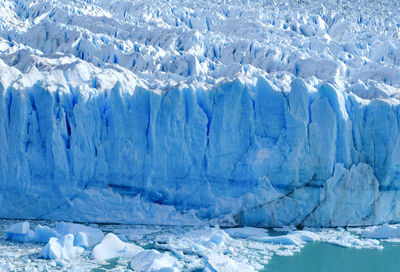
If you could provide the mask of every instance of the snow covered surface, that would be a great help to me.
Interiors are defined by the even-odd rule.
[[[245,272],[262,270],[274,256],[291,256],[300,252],[305,245],[312,243],[329,243],[337,246],[361,249],[370,249],[379,250],[383,248],[386,242],[400,242],[400,234],[392,231],[398,229],[400,225],[386,225],[361,228],[309,228],[301,230],[292,229],[288,232],[259,228],[225,228],[202,226],[117,225],[102,225],[98,228],[90,226],[107,234],[104,239],[92,248],[85,248],[74,246],[75,234],[65,234],[59,238],[52,237],[47,244],[34,242],[11,242],[5,239],[10,229],[19,229],[23,223],[7,220],[0,220],[0,242],[0,271],[52,271],[56,270],[77,271],[88,271],[95,269],[110,271],[161,271],[165,272],[188,271],[241,271]],[[31,221],[36,230],[38,226],[53,230],[57,224],[46,221]],[[121,241],[118,237],[126,237],[126,242]],[[286,241],[295,241],[290,244]],[[82,224],[75,227],[81,228]],[[373,239],[371,233],[375,233]]]
[[[368,1],[194,1],[74,0],[3,0],[0,6],[0,217],[79,221],[185,225],[205,224],[268,226],[335,226],[368,225],[400,221],[399,189],[400,185],[399,91],[400,79],[399,1]],[[91,247],[92,237],[82,237],[86,247]],[[9,235],[29,235],[21,228]]]

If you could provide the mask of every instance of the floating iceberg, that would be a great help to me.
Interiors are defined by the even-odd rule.
[[[122,242],[115,234],[109,233],[104,238],[98,245],[93,248],[92,257],[94,260],[101,261],[117,257],[122,257],[127,258],[135,256],[144,249],[131,243]]]
[[[60,238],[56,238],[52,237],[42,250],[39,256],[45,259],[53,259],[59,261],[70,261],[74,259],[77,255],[83,253],[83,248],[74,246],[74,236],[71,234],[67,234]]]
[[[306,243],[306,242],[310,242],[319,241],[320,239],[319,235],[308,231],[295,231],[295,232],[284,235],[279,236],[275,236],[253,237],[248,237],[248,239],[257,241],[261,241],[267,243],[286,245],[291,245],[300,246]]]
[[[24,222],[17,223],[8,227],[6,231],[5,232],[5,239],[20,242],[29,242],[34,239],[35,234],[34,233],[30,228],[30,226],[29,222],[24,221]]]
[[[40,243],[44,243],[44,244],[48,243],[51,238],[53,237],[57,238],[60,237],[60,234],[56,231],[53,229],[47,226],[42,226],[40,225],[36,227],[34,233],[34,237],[32,240],[33,242]]]
[[[74,246],[78,246],[84,248],[90,248],[97,244],[102,240],[104,236],[103,232],[99,229],[90,227],[80,224],[69,223],[61,222],[57,222],[54,229],[47,226],[38,225],[33,232],[32,229],[31,231],[29,222],[25,221],[12,225],[7,229],[5,234],[5,238],[9,240],[21,242],[48,243],[52,237],[59,238],[63,236],[68,234],[72,234],[74,238],[73,240]]]
[[[381,243],[380,239],[395,238],[398,225],[375,226],[363,228],[309,228],[298,230],[288,227],[286,231],[280,228],[280,235],[276,236],[275,232],[260,228],[247,227],[222,229],[218,227],[200,226],[100,225],[100,230],[108,233],[101,242],[94,247],[85,249],[74,246],[74,240],[76,236],[72,234],[62,235],[58,238],[52,236],[46,246],[27,242],[13,244],[0,239],[0,269],[7,270],[30,270],[36,268],[40,271],[59,269],[75,271],[98,269],[106,269],[122,270],[133,269],[137,271],[242,271],[261,271],[273,256],[291,256],[301,251],[304,246],[313,242],[328,243],[343,247],[377,249],[382,249],[388,243]],[[40,226],[36,226],[34,230],[41,229],[41,233],[54,233],[51,222],[41,221]],[[6,231],[1,223],[9,223],[3,219],[0,223],[0,231]],[[123,242],[118,237],[129,237],[127,242]],[[16,229],[24,224],[17,224],[12,229]],[[400,240],[392,239],[384,241],[398,242]],[[79,225],[73,229],[82,228]]]
[[[385,239],[400,238],[400,230],[399,226],[393,226],[386,224],[383,225],[378,227],[365,229],[361,234],[361,237],[366,238],[381,239]]]
[[[310,231],[306,231],[302,230],[304,231],[295,231],[291,234],[296,236],[300,239],[305,242],[311,242],[318,241],[320,240],[320,236],[317,234]]]
[[[86,226],[81,224],[68,223],[62,222],[56,224],[54,229],[57,233],[61,235],[72,234],[75,236],[74,245],[79,246],[85,248],[90,248],[101,242],[104,236],[103,232],[99,229]]]
[[[130,263],[130,267],[135,271],[142,272],[176,272],[180,271],[177,263],[177,259],[169,255],[164,253],[164,254],[159,252],[155,250],[146,250],[139,253],[133,257]]]
[[[243,227],[241,228],[229,228],[224,230],[230,237],[237,238],[260,237],[264,237],[269,235],[268,232],[268,230],[264,228],[247,227]]]

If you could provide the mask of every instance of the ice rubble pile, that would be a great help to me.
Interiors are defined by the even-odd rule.
[[[11,226],[5,230],[5,238],[12,241],[30,243],[38,243],[46,244],[36,256],[40,258],[55,260],[55,265],[73,270],[76,263],[97,264],[97,266],[90,266],[91,269],[111,262],[120,263],[120,269],[129,267],[137,271],[257,271],[263,268],[274,255],[285,256],[290,256],[301,250],[306,243],[319,242],[327,243],[344,247],[382,249],[381,240],[385,241],[389,238],[400,238],[400,232],[394,233],[400,227],[396,225],[384,225],[376,227],[345,229],[341,228],[333,229],[323,229],[311,228],[300,230],[294,228],[276,229],[273,235],[266,229],[250,227],[219,229],[219,227],[199,226],[189,227],[169,226],[131,226],[125,225],[113,226],[103,231],[110,232],[103,237],[103,232],[99,228],[67,223],[57,223],[55,227],[37,225],[34,231],[30,230],[29,222],[22,222]],[[81,233],[85,233],[88,237],[98,237],[90,247],[82,247],[77,238]],[[55,230],[64,230],[63,236]],[[54,266],[49,262],[40,265]],[[41,259],[31,259],[32,264]],[[0,269],[2,260],[0,256]]]
[[[0,187],[1,218],[41,218],[65,220],[165,224],[198,224],[205,220],[226,225],[237,224],[268,226],[337,226],[378,224],[400,220],[398,200],[400,166],[399,107],[399,3],[395,1],[299,1],[281,3],[260,1],[154,1],[150,2],[105,0],[50,1],[6,0],[0,3]]]
[[[249,2],[236,0],[226,1],[165,1],[161,0],[144,2],[132,0],[69,1],[5,0],[0,5],[1,22],[2,56],[5,65],[14,67],[24,74],[40,73],[44,76],[54,74],[54,70],[64,70],[78,66],[86,66],[94,81],[98,74],[111,73],[118,77],[134,74],[148,88],[155,89],[190,83],[212,85],[222,79],[235,78],[238,74],[248,76],[272,74],[279,83],[283,76],[295,76],[307,79],[313,77],[347,87],[354,85],[354,91],[362,97],[389,96],[397,91],[389,86],[400,84],[397,75],[399,69],[398,2],[381,0],[377,3],[368,1],[336,1],[328,0],[317,3],[310,1],[288,1],[279,3],[260,1]],[[68,82],[73,79],[61,74],[52,84],[79,86],[78,82]],[[99,81],[96,88],[108,88]],[[380,83],[391,85],[380,89]],[[102,69],[95,71],[93,65]]]
[[[372,227],[363,231],[360,236],[366,238],[381,239],[387,239],[400,238],[400,227],[386,224],[384,224],[384,225],[376,227]]]
[[[131,258],[130,267],[136,271],[157,272],[174,272],[178,271],[177,259],[169,254],[161,253],[155,250],[146,250],[134,244],[123,242],[115,235],[110,233],[105,236],[100,229],[78,224],[60,222],[56,224],[54,229],[47,226],[38,225],[32,232],[29,222],[24,221],[10,226],[5,232],[5,239],[17,242],[46,243],[39,256],[40,258],[56,260],[58,265],[65,266],[70,262],[72,262],[82,254],[85,249],[93,249],[91,256],[95,261],[102,262],[114,258]]]
[[[28,221],[24,221],[13,225],[8,228],[5,233],[5,238],[9,240],[21,242],[26,242],[47,243],[52,237],[57,238],[63,237],[65,235],[72,234],[74,237],[74,245],[84,248],[90,248],[99,243],[103,239],[104,235],[101,230],[83,225],[70,223],[60,222],[56,223],[54,229],[50,228],[47,226],[38,225],[34,231],[30,229],[30,225]]]
[[[257,271],[263,268],[274,255],[285,256],[290,256],[300,251],[306,243],[318,242],[327,243],[343,247],[357,248],[382,249],[384,244],[380,241],[398,242],[400,237],[399,225],[385,225],[362,228],[341,228],[331,229],[310,228],[299,230],[292,227],[284,228],[275,228],[273,233],[266,229],[250,227],[220,229],[219,227],[199,226],[176,226],[112,225],[102,230],[109,233],[104,236],[102,231],[94,226],[90,227],[79,224],[65,223],[56,223],[54,228],[46,224],[45,226],[37,225],[34,230],[30,230],[29,222],[21,222],[8,227],[5,231],[5,239],[17,242],[24,242],[24,246],[33,243],[47,244],[37,254],[31,252],[29,261],[22,261],[22,267],[17,260],[13,262],[19,270],[24,268],[29,271],[28,267],[42,267],[39,271],[48,271],[43,268],[59,266],[72,271],[79,271],[84,267],[88,270],[104,265],[117,264],[114,269],[120,269],[130,268],[136,271],[241,271]],[[82,246],[76,238],[83,233],[88,237],[97,237],[89,247]],[[8,269],[10,264],[4,263],[5,257],[0,255],[0,268]]]

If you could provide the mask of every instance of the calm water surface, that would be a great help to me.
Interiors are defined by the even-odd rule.
[[[291,257],[279,256],[274,256],[262,272],[351,272],[400,272],[400,244],[394,243],[381,243],[385,248],[381,250],[373,249],[362,249],[346,248],[324,243],[309,243],[298,253]]]

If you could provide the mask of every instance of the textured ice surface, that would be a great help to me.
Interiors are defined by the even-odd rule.
[[[263,237],[251,237],[253,236],[248,237],[248,239],[258,241],[262,241],[268,243],[274,244],[291,245],[301,246],[307,242],[310,242],[319,241],[320,239],[319,235],[308,231],[296,231],[285,235],[276,236],[268,237],[269,236]]]
[[[242,238],[257,237],[261,237],[268,236],[268,232],[267,230],[262,228],[248,227],[243,227],[241,228],[229,228],[224,230],[228,235],[234,238]]]
[[[31,230],[29,222],[25,221],[25,222],[16,223],[8,228],[5,232],[5,236],[6,240],[21,242],[48,243],[51,237],[57,238],[61,238],[65,235],[72,234],[73,236],[72,242],[74,246],[78,246],[84,248],[91,248],[102,240],[104,236],[103,232],[99,229],[79,224],[60,222],[56,223],[54,229],[47,226],[37,225],[34,231]],[[58,241],[58,239],[53,239],[53,245],[54,241]]]
[[[103,239],[104,235],[100,229],[86,226],[85,225],[69,223],[60,222],[55,225],[54,231],[61,235],[72,234],[75,236],[74,245],[79,246],[85,248],[90,248],[99,243]]]
[[[133,257],[144,250],[143,249],[133,244],[126,243],[120,240],[115,234],[109,233],[104,238],[100,243],[93,248],[92,257],[94,260],[101,261],[117,257],[124,257],[126,258]]]
[[[29,222],[24,221],[26,222],[23,222],[17,223],[9,227],[5,232],[5,239],[8,240],[20,242],[28,242],[34,239],[34,235],[35,236],[33,232],[30,228],[30,226]]]
[[[377,227],[324,229],[316,228],[311,228],[300,230],[281,231],[277,237],[275,231],[259,228],[235,228],[221,229],[217,227],[197,226],[117,225],[101,225],[101,231],[108,233],[103,241],[92,249],[85,249],[73,246],[74,234],[69,234],[59,239],[53,237],[47,245],[31,243],[10,242],[1,237],[0,240],[0,271],[89,271],[93,269],[112,271],[167,271],[257,271],[263,269],[274,256],[291,256],[300,252],[307,243],[330,243],[338,246],[362,249],[381,249],[388,244],[381,243],[381,239],[364,238],[364,232],[387,229],[397,229],[399,225],[390,225]],[[0,237],[4,236],[6,230],[13,222],[0,219]],[[54,224],[46,221],[32,222],[33,228],[37,229],[38,224],[49,229],[54,229]],[[285,243],[285,239],[296,239],[297,243],[289,245]],[[127,238],[126,242],[120,241],[117,237],[123,236]],[[277,238],[272,241],[265,238]],[[93,260],[96,255],[99,259]]]
[[[145,250],[133,257],[130,263],[130,267],[135,271],[142,272],[152,271],[150,272],[175,272],[180,271],[178,267],[177,260],[176,258],[164,253],[161,253],[155,250]]]
[[[39,256],[45,259],[51,259],[59,261],[71,261],[78,255],[83,252],[83,248],[74,246],[74,234],[67,234],[58,238],[52,237],[42,250]]]
[[[98,0],[53,1],[3,0],[0,4],[0,217],[102,222],[196,225],[206,222],[224,225],[283,226],[340,226],[377,224],[400,221],[399,189],[400,157],[399,119],[400,55],[398,1],[281,1],[158,1]]]
[[[400,238],[400,227],[395,225],[390,225],[386,224],[381,226],[375,227],[371,227],[366,229],[361,233],[361,237],[367,238],[380,239],[391,239]]]
[[[33,242],[46,244],[50,239],[50,238],[55,237],[57,238],[60,237],[60,234],[58,233],[53,229],[47,226],[43,226],[39,225],[35,228],[34,235],[34,239],[31,241]]]

